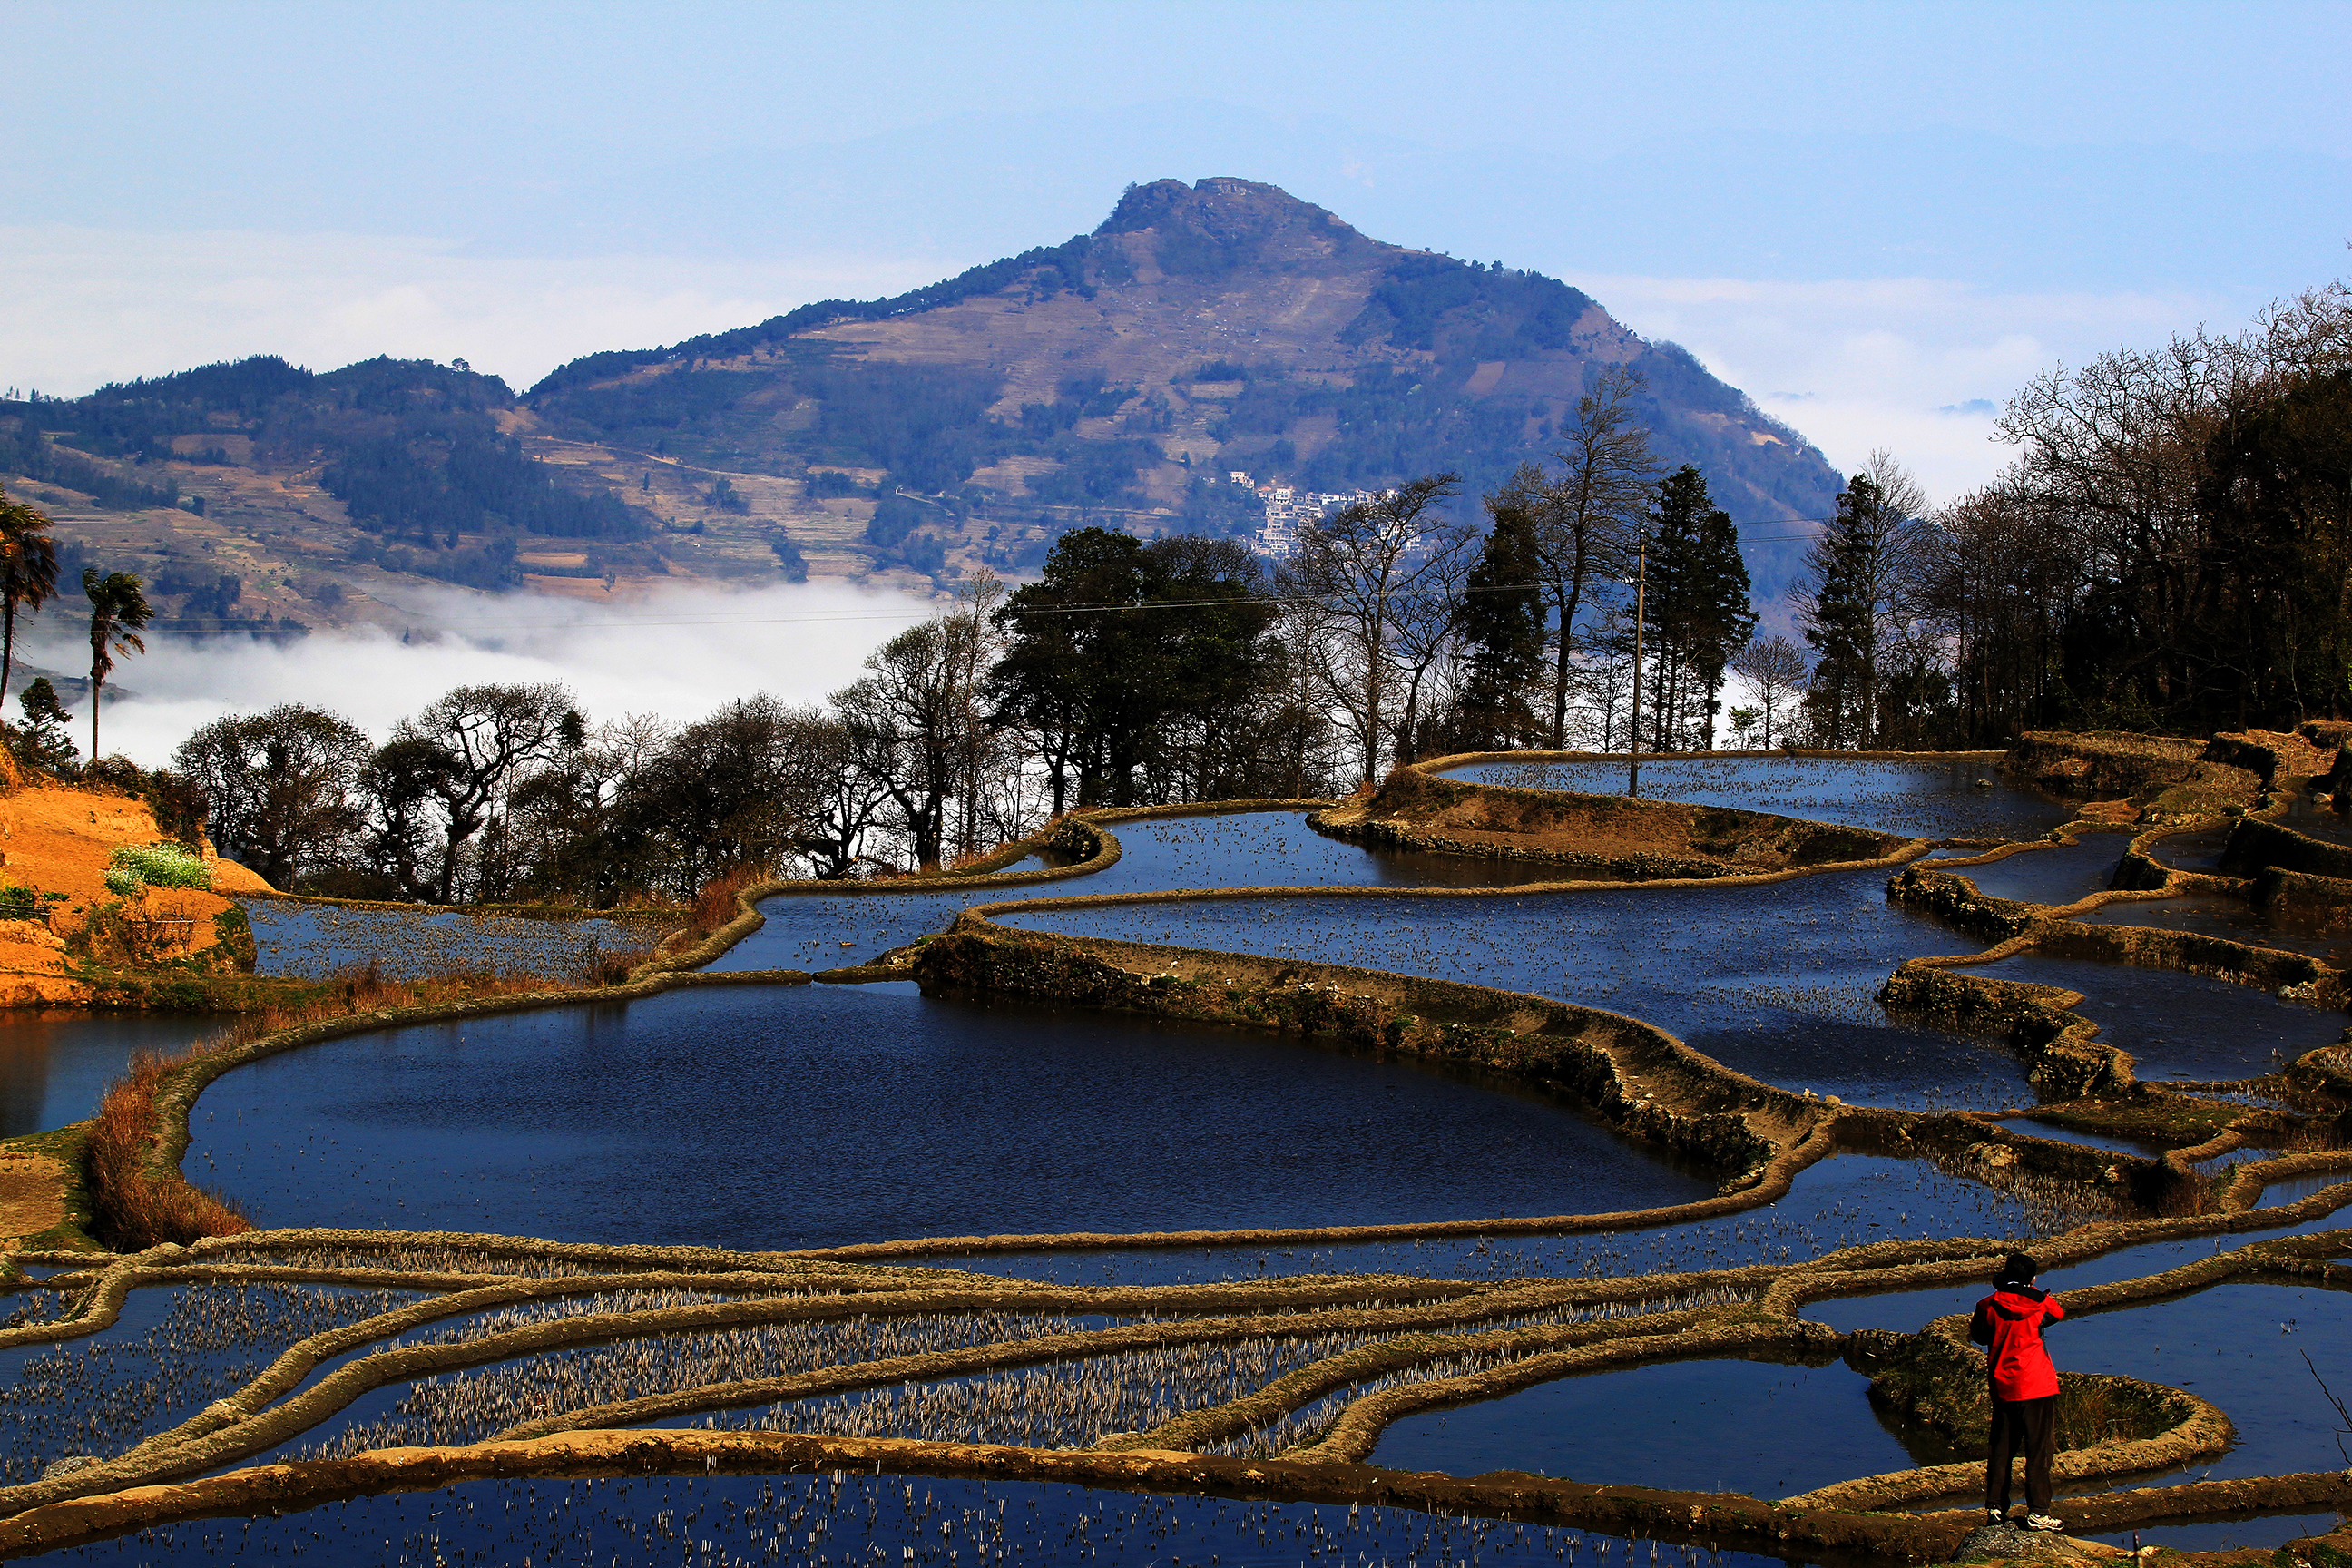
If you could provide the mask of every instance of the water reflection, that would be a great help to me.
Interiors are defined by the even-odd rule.
[[[2055,985],[2084,994],[2075,1011],[2100,1026],[2099,1040],[2132,1053],[2140,1079],[2235,1079],[2268,1072],[2315,1047],[2334,1043],[2345,1035],[2345,1015],[2281,999],[2260,988],[2210,976],[2087,960],[2053,957],[2031,951],[1968,971],[1996,978]]]
[[[2061,907],[2107,889],[2128,839],[2119,835],[2084,833],[2075,844],[2021,850],[1987,865],[1954,867],[1956,873],[1969,877],[1986,896]]]
[[[1507,1468],[1592,1481],[1775,1498],[1858,1477],[1901,1470],[1920,1462],[1874,1416],[1865,1379],[1838,1362],[1814,1368],[1739,1361],[1699,1361],[1660,1364],[1553,1381],[1475,1405],[1427,1410],[1396,1422],[1384,1432],[1367,1463],[1406,1470],[1433,1469],[1463,1477]],[[1755,1442],[1759,1429],[1804,1434],[1800,1442]]]
[[[1992,1109],[2032,1099],[2021,1063],[1993,1042],[1895,1023],[1874,999],[1887,975],[1906,958],[1979,946],[1927,917],[1888,905],[1879,871],[1813,875],[1758,887],[1688,888],[1599,887],[1575,891],[1466,900],[1399,898],[1239,900],[1006,913],[1003,922],[1024,928],[1345,964],[1529,992],[1633,1015],[1666,1029],[1728,1066],[1788,1088],[1896,1106]]]
[[[2341,967],[2341,961],[2352,959],[2352,933],[2323,931],[2291,921],[2273,920],[2240,900],[2221,895],[2195,894],[2156,900],[2116,902],[2078,918],[2082,923],[2143,927],[2201,934],[2252,945],[2274,948],[2324,959]]]
[[[1622,1141],[1561,1104],[1425,1070],[1245,1033],[1170,1027],[1102,1015],[966,1007],[895,987],[694,990],[619,1005],[553,1010],[373,1034],[266,1059],[222,1078],[198,1100],[186,1171],[239,1200],[258,1223],[491,1230],[553,1237],[786,1247],[932,1235],[1342,1224],[1636,1208],[1709,1194],[1714,1181]]]
[[[134,1051],[173,1052],[218,1031],[219,1019],[169,1014],[107,1014],[61,1009],[0,1012],[0,1136],[12,1136],[59,1127],[92,1115],[106,1086],[124,1072]]]

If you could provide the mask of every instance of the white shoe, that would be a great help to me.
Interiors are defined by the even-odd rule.
[[[2028,1531],[2063,1531],[2066,1527],[2063,1520],[2053,1516],[2028,1513],[2024,1526]]]

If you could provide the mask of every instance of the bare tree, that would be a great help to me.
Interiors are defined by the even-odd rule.
[[[987,670],[986,641],[992,635],[983,616],[966,607],[899,633],[866,659],[867,675],[832,697],[833,705],[846,727],[857,769],[887,796],[897,814],[894,824],[919,868],[936,868],[943,859],[950,826],[949,813],[971,778],[971,740],[968,727],[983,722],[988,709],[974,687]]]
[[[1396,760],[1414,762],[1420,754],[1422,714],[1438,706],[1425,700],[1434,681],[1443,679],[1457,644],[1462,617],[1464,583],[1476,558],[1473,551],[1457,547],[1433,558],[1416,593],[1398,601],[1394,634],[1395,658],[1404,687],[1404,710],[1396,725]]]
[[[1008,594],[1003,583],[982,567],[958,594],[958,609],[949,617],[955,630],[945,647],[951,667],[945,672],[957,706],[952,743],[955,755],[956,848],[966,857],[979,852],[992,823],[987,807],[993,780],[1011,763],[1009,738],[996,722],[985,692],[985,679],[1003,652],[1007,637],[991,619]]]
[[[787,710],[785,789],[793,821],[792,846],[820,880],[846,878],[860,858],[862,842],[888,798],[887,791],[858,765],[856,740],[845,720],[813,704]]]
[[[1629,547],[1647,513],[1658,465],[1650,449],[1648,429],[1638,422],[1633,405],[1644,387],[1639,373],[1625,365],[1604,368],[1578,405],[1574,420],[1560,431],[1562,445],[1552,454],[1561,466],[1556,473],[1525,464],[1495,500],[1497,504],[1519,504],[1534,519],[1544,590],[1557,620],[1550,744],[1556,750],[1566,746],[1569,695],[1574,681],[1575,625],[1589,589],[1598,581],[1622,576],[1629,568]]]
[[[1753,687],[1762,710],[1762,745],[1768,748],[1773,743],[1776,720],[1801,693],[1807,675],[1807,663],[1801,649],[1786,637],[1777,634],[1751,641],[1733,660],[1732,668]]]
[[[1402,674],[1397,641],[1404,602],[1442,589],[1445,567],[1474,537],[1467,526],[1448,521],[1433,510],[1437,502],[1456,493],[1460,475],[1450,471],[1421,478],[1299,531],[1293,557],[1281,574],[1287,595],[1314,604],[1322,671],[1357,740],[1362,778],[1377,780],[1391,694]]]
[[[563,748],[569,717],[576,730],[572,694],[559,683],[506,684],[457,687],[396,728],[391,745],[425,748],[436,754],[438,765],[420,772],[444,813],[444,846],[434,889],[438,902],[454,900],[462,862],[462,850],[503,804],[506,794],[533,764],[552,760]]]

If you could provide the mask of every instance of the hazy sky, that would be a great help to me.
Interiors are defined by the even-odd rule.
[[[61,393],[260,351],[325,367],[379,353],[468,359],[523,387],[569,356],[750,322],[813,297],[880,295],[1095,226],[1129,181],[1226,174],[1277,183],[1381,238],[1541,269],[1583,286],[1633,327],[1681,342],[1848,467],[1885,444],[1948,494],[1998,468],[1987,410],[2040,366],[2205,323],[2233,329],[2266,300],[2352,271],[2352,5],[496,5],[13,4],[0,240],[0,384]]]

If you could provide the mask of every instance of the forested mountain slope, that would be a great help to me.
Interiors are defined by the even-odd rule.
[[[1818,452],[1674,346],[1644,342],[1583,293],[1550,279],[1383,244],[1270,185],[1213,178],[1132,186],[1097,230],[885,301],[822,301],[760,324],[654,350],[597,353],[562,367],[523,395],[465,368],[380,359],[319,376],[265,358],[106,389],[84,399],[0,405],[0,474],[29,481],[68,537],[166,583],[183,619],[346,618],[404,578],[600,595],[659,574],[764,582],[801,573],[946,583],[980,563],[1023,574],[1062,529],[1085,521],[1138,531],[1255,532],[1262,513],[1229,469],[1318,492],[1378,488],[1442,467],[1461,469],[1475,495],[1550,447],[1555,428],[1601,367],[1629,363],[1642,373],[1658,456],[1705,468],[1719,501],[1743,524],[1826,515],[1840,481]],[[1790,580],[1799,546],[1750,547],[1759,595]]]

